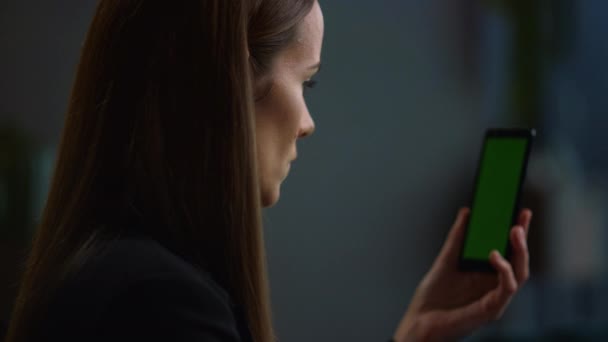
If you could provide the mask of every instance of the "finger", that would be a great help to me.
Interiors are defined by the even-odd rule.
[[[522,226],[526,235],[527,236],[529,229],[530,224],[533,214],[531,210],[527,208],[524,208],[520,213],[518,220],[518,225]]]
[[[501,317],[505,309],[509,303],[517,289],[517,284],[511,266],[497,251],[493,251],[490,256],[490,261],[498,272],[499,281],[497,286],[479,299],[469,305],[449,311],[444,312],[440,322],[435,322],[441,329],[454,336],[464,336],[469,334],[483,324],[489,321],[495,320]]]
[[[526,282],[529,276],[529,254],[526,241],[526,237],[525,233],[524,228],[520,226],[515,226],[511,231],[510,236],[511,244],[513,248],[512,266],[514,269],[514,273],[519,287]]]
[[[511,266],[497,251],[493,251],[490,255],[490,263],[494,266],[498,273],[499,280],[497,286],[471,305],[468,309],[471,318],[478,322],[482,323],[500,318],[506,307],[517,290],[517,283]]]
[[[505,305],[517,290],[518,284],[514,272],[510,263],[500,255],[499,251],[493,251],[490,255],[490,262],[498,272],[499,281],[495,300],[496,300],[495,304],[498,306]]]
[[[458,256],[464,237],[465,233],[465,229],[470,211],[469,208],[464,207],[459,210],[457,216],[453,225],[450,230],[442,248],[439,259],[445,260],[447,261],[451,260],[455,260],[454,258]]]
[[[464,336],[469,334],[483,324],[500,318],[511,299],[517,288],[513,273],[508,262],[501,257],[498,252],[493,251],[490,256],[490,261],[497,271],[499,280],[497,286],[488,292],[479,299],[468,305],[451,311],[446,313],[439,326],[455,336]]]

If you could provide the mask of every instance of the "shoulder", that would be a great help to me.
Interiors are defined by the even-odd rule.
[[[90,258],[78,272],[67,282],[66,286],[93,292],[101,290],[105,296],[116,296],[125,291],[145,285],[147,289],[161,283],[165,290],[172,290],[176,287],[185,288],[190,288],[189,294],[211,296],[222,302],[227,306],[232,306],[231,298],[225,290],[213,278],[210,274],[195,267],[154,240],[146,237],[131,237],[119,239],[109,242],[95,255]]]
[[[90,334],[97,336],[102,340],[126,340],[133,339],[187,341],[198,339],[208,341],[238,341],[238,335],[232,302],[226,291],[217,284],[210,275],[197,269],[153,240],[139,237],[121,239],[108,243],[100,252],[85,263],[78,273],[68,280],[58,294],[56,304],[50,308],[57,314],[52,320],[54,325],[64,329],[60,336],[68,331],[81,338]]]
[[[199,288],[204,289],[216,295],[228,303],[232,302],[228,294],[213,278],[210,274],[195,267],[151,238],[141,237],[130,237],[119,239],[109,242],[95,255],[90,258],[74,278],[81,282],[104,283],[112,289],[116,288],[121,289],[130,285],[151,279],[179,279],[186,283],[195,285]]]

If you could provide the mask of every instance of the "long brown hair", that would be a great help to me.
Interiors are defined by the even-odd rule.
[[[44,314],[54,292],[70,274],[108,239],[117,238],[136,225],[197,267],[211,272],[245,310],[252,335],[257,342],[273,340],[261,215],[255,148],[253,84],[267,72],[277,54],[294,40],[298,25],[311,9],[315,0],[211,0],[187,1],[101,0],[86,38],[71,96],[50,191],[28,260],[9,329],[7,342],[27,341]]]

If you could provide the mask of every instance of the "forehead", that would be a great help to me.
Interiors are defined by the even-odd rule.
[[[285,57],[293,62],[298,61],[305,61],[308,63],[315,63],[320,60],[324,30],[323,15],[317,0],[312,9],[303,20],[299,26],[295,41],[285,51]]]
[[[296,40],[298,44],[308,45],[308,47],[319,47],[322,40],[324,28],[323,16],[319,5],[316,0],[312,9],[303,20],[300,25],[298,35]]]

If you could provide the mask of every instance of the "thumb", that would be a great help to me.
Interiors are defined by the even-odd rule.
[[[438,259],[442,262],[451,262],[455,260],[459,257],[460,251],[464,238],[467,223],[469,218],[470,210],[469,208],[464,207],[459,210],[455,221],[448,235],[440,252]]]

